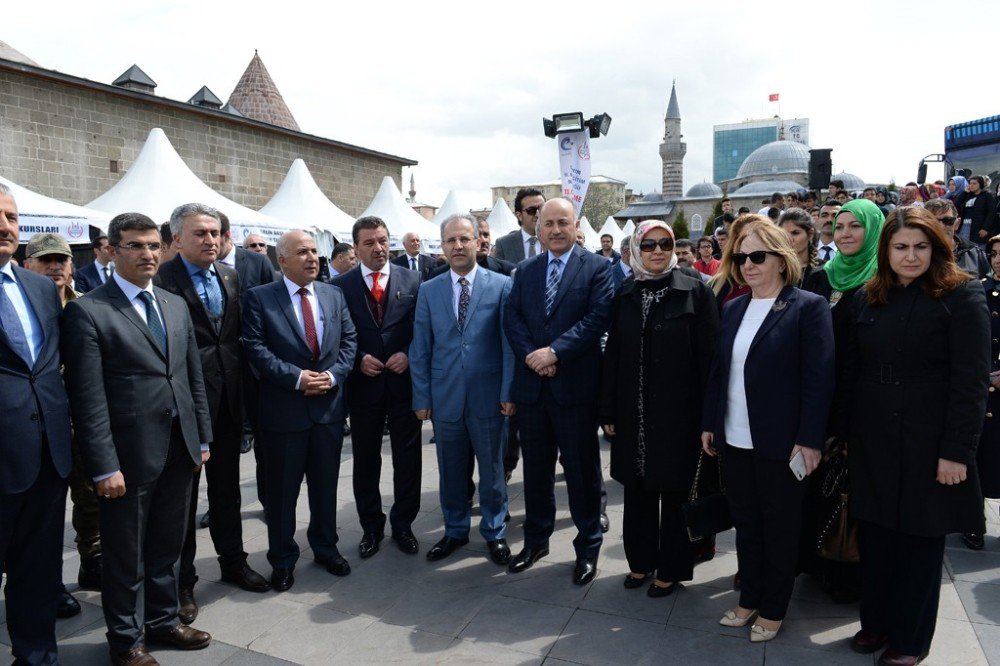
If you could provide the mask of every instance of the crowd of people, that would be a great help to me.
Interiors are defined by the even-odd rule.
[[[227,217],[205,204],[182,204],[163,225],[139,213],[120,214],[93,244],[94,262],[74,270],[69,244],[53,233],[30,238],[22,270],[12,259],[19,242],[17,205],[11,192],[0,186],[0,423],[0,557],[6,573],[7,622],[17,663],[56,664],[55,618],[80,612],[62,582],[63,521],[68,487],[80,558],[79,585],[100,591],[112,664],[155,665],[147,643],[192,650],[209,646],[212,636],[196,628],[195,514],[202,468],[207,482],[209,528],[224,582],[258,593],[291,589],[301,552],[295,537],[297,500],[305,480],[310,517],[306,537],[315,563],[337,577],[352,573],[338,542],[337,488],[345,433],[350,433],[361,559],[377,555],[387,532],[401,552],[415,556],[421,548],[412,526],[420,507],[422,425],[432,422],[444,536],[426,551],[428,561],[441,561],[469,542],[475,492],[489,560],[517,575],[548,555],[556,517],[555,472],[562,465],[575,534],[573,584],[593,581],[608,522],[598,434],[611,442],[610,477],[624,487],[623,540],[627,564],[623,585],[657,598],[673,595],[716,550],[712,536],[694,541],[688,504],[699,493],[720,493],[736,534],[738,603],[718,621],[727,627],[747,627],[753,643],[778,637],[798,574],[819,575],[835,599],[860,601],[861,627],[850,646],[887,664],[916,664],[928,653],[934,633],[946,534],[961,533],[968,548],[984,548],[984,496],[1000,496],[1000,432],[992,424],[995,388],[1000,385],[1000,226],[987,179],[976,176],[940,188],[907,186],[897,206],[878,189],[853,199],[836,181],[820,205],[815,194],[774,195],[760,213],[733,210],[725,199],[714,232],[691,242],[660,220],[642,220],[616,250],[608,236],[597,253],[583,248],[574,204],[524,188],[513,204],[521,228],[492,242],[488,224],[469,215],[452,215],[441,224],[442,260],[422,254],[419,236],[407,234],[393,259],[388,226],[376,216],[357,219],[350,243],[337,243],[327,265],[309,232],[290,231],[277,240],[275,272],[262,237],[252,234],[234,247]],[[242,534],[239,460],[252,449],[267,530],[269,577],[249,567]],[[523,543],[516,555],[508,543],[508,481],[520,461],[524,479]],[[836,556],[824,544],[830,535],[829,488],[834,480],[849,490],[850,510],[838,516],[846,535]],[[393,499],[386,517],[380,488],[383,437],[390,443]]]

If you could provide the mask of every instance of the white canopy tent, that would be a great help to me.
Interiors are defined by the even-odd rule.
[[[441,223],[450,216],[458,214],[469,214],[469,209],[463,209],[459,206],[455,190],[450,190],[447,195],[442,205],[438,210],[431,222],[440,230]]]
[[[585,241],[585,247],[593,252],[600,248],[600,237],[588,220],[586,216],[580,218],[579,222],[580,226],[584,233]]]
[[[623,234],[630,236],[634,234],[635,228],[635,224],[630,218],[623,226],[622,230]]]
[[[516,218],[503,198],[498,198],[490,214],[486,220],[491,231],[491,235],[494,242],[502,236],[513,231],[519,230],[519,224]]]
[[[389,228],[391,250],[402,250],[402,236],[408,232],[415,232],[420,235],[424,251],[436,254],[441,254],[440,230],[411,208],[401,195],[393,179],[387,175],[367,209],[358,217],[376,216],[382,219]]]
[[[625,235],[613,217],[609,216],[599,231],[599,237],[609,233],[613,239],[613,248],[617,251],[619,248],[621,242],[625,237]]]
[[[187,166],[171,144],[161,128],[153,128],[136,160],[119,182],[102,195],[90,202],[88,206],[113,215],[125,212],[141,212],[159,223],[167,221],[175,207],[187,203],[196,202],[210,206],[226,214],[230,220],[234,244],[241,244],[243,239],[251,233],[261,234],[271,245],[286,231],[304,227],[294,226],[236,203],[220,194],[201,181]]]
[[[57,233],[71,244],[90,244],[91,240],[89,227],[94,226],[106,234],[111,216],[101,211],[68,203],[34,192],[0,176],[0,183],[8,187],[12,193],[19,213],[19,243],[26,244],[33,235],[41,233]]]
[[[352,230],[355,219],[336,206],[322,191],[316,183],[304,161],[299,158],[294,160],[285,178],[277,191],[265,206],[260,209],[260,213],[282,220],[287,220],[303,227],[314,228],[319,232],[316,239],[319,252],[325,256],[330,256],[335,242],[352,242]]]

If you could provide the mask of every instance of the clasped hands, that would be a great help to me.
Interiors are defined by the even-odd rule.
[[[556,373],[557,366],[556,365],[558,359],[550,347],[545,347],[536,350],[528,354],[525,359],[526,365],[542,377],[553,377]]]
[[[320,372],[304,369],[300,373],[298,390],[302,391],[305,396],[314,396],[323,395],[333,388],[333,383],[330,376],[327,372]]]
[[[408,356],[403,352],[398,352],[390,356],[384,364],[371,354],[364,355],[360,363],[360,369],[362,373],[370,377],[376,377],[386,370],[388,370],[397,374],[401,374],[408,369]]]

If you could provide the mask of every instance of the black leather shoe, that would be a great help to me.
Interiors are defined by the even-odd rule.
[[[245,435],[241,440],[240,449],[240,453],[243,454],[249,453],[253,449],[254,439],[252,435]]]
[[[328,559],[324,559],[316,558],[315,562],[325,567],[329,573],[338,576],[346,576],[350,574],[351,570],[350,566],[346,559],[341,554]]]
[[[649,575],[643,575],[640,579],[630,574],[626,574],[625,579],[623,585],[626,589],[636,589],[644,585]]]
[[[453,538],[446,535],[427,552],[426,557],[428,561],[439,561],[451,555],[456,549],[469,543],[469,538]]]
[[[247,591],[262,593],[270,590],[270,584],[265,578],[251,568],[244,562],[241,566],[228,571],[223,572],[221,578],[223,582],[234,584]]]
[[[293,569],[277,568],[273,570],[271,578],[271,586],[274,591],[278,592],[282,592],[286,591],[292,587],[294,583]]]
[[[57,607],[56,618],[63,619],[73,617],[81,613],[82,609],[78,601],[66,590],[64,585],[60,593],[60,599]]]
[[[602,533],[607,533],[610,529],[610,521],[606,513],[601,513],[600,518],[600,524]]]
[[[850,645],[852,650],[861,654],[870,654],[879,650],[884,647],[888,640],[888,636],[884,634],[880,634],[862,629],[856,633],[852,640]]]
[[[102,559],[100,555],[91,557],[81,558],[81,562],[78,574],[78,584],[81,589],[100,591],[102,578]]]
[[[584,585],[592,581],[596,575],[596,559],[586,558],[577,559],[573,577],[574,584],[580,585]]]
[[[417,540],[411,531],[408,530],[403,532],[395,532],[392,534],[392,538],[403,553],[412,555],[417,553],[419,550],[419,546]]]
[[[660,598],[668,596],[674,593],[680,584],[676,582],[667,587],[656,586],[655,582],[650,584],[647,590],[647,596],[654,598]]]
[[[920,663],[924,656],[905,655],[889,648],[880,657],[876,664],[890,666],[915,666]]]
[[[159,662],[153,657],[149,653],[144,646],[140,645],[125,652],[115,652],[112,650],[110,654],[110,660],[113,666],[158,666]]]
[[[366,559],[372,556],[378,552],[380,547],[380,542],[385,538],[383,533],[366,532],[363,536],[359,544],[359,555],[362,559]]]
[[[541,548],[531,548],[525,547],[520,553],[509,562],[508,569],[510,573],[519,573],[528,569],[541,558],[549,554],[549,550],[547,547]]]
[[[199,529],[207,529],[210,524],[210,513],[208,510],[201,518],[199,522]]]
[[[211,642],[211,635],[206,632],[198,630],[192,627],[183,625],[177,625],[166,630],[154,632],[147,630],[145,635],[147,642],[165,644],[180,650],[196,650],[206,648]]]
[[[178,617],[181,623],[185,625],[190,625],[197,617],[199,610],[193,594],[193,588],[179,588],[178,593],[179,608]]]
[[[510,562],[512,554],[506,540],[503,538],[487,542],[489,550],[490,558],[493,562],[499,565],[506,565]]]
[[[962,540],[966,547],[972,550],[982,550],[985,544],[983,535],[970,533],[966,533],[962,535]]]

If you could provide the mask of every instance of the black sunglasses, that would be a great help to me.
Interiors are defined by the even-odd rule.
[[[731,255],[733,261],[736,266],[743,266],[748,258],[754,265],[761,265],[766,261],[767,255],[780,256],[780,252],[760,250],[748,253],[734,253]]]
[[[640,252],[653,252],[658,247],[663,251],[671,251],[674,247],[674,240],[668,237],[657,239],[644,239],[639,244]]]
[[[541,208],[541,206],[534,206],[526,208],[522,211],[528,215],[533,216],[537,215]]]
[[[940,222],[946,226],[952,226],[956,222],[957,218],[953,216],[946,216],[939,219]]]

